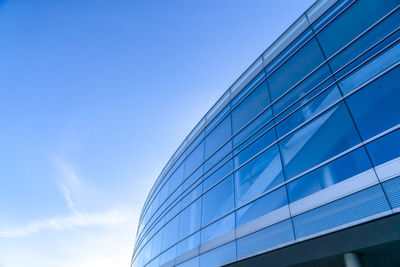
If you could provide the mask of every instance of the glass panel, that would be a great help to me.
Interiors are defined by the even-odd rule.
[[[236,221],[237,219],[237,226],[242,225],[258,218],[268,213],[278,209],[288,204],[287,195],[285,187],[283,186],[278,189],[273,191],[251,203],[239,209],[236,214],[237,214]]]
[[[241,168],[235,172],[236,200],[236,205],[238,206],[258,196],[267,190],[283,182],[282,167],[278,147],[279,146],[275,145],[264,152]]]
[[[189,193],[183,198],[182,197],[181,204],[182,208],[184,208],[193,201],[201,195],[202,191],[202,187],[203,186],[199,185]]]
[[[237,240],[237,248],[238,260],[267,250],[294,240],[293,228],[290,220],[287,220],[269,227],[244,237]]]
[[[397,67],[392,70],[354,94],[347,98],[347,103],[362,137],[365,140],[400,123],[400,107],[397,100],[400,99],[400,67]]]
[[[200,266],[203,267],[214,267],[221,266],[227,263],[234,261],[236,258],[236,242],[232,242],[225,245],[204,254],[200,255]]]
[[[205,143],[205,158],[207,158],[221,146],[231,137],[231,119],[229,114],[207,137],[206,136]]]
[[[364,148],[360,148],[346,155],[341,157],[330,163],[318,169],[311,172],[300,178],[295,180],[287,185],[290,202],[293,202],[314,193],[352,177],[369,169],[372,168]]]
[[[199,265],[199,257],[195,257],[195,258],[189,260],[184,262],[184,263],[177,265],[177,267],[198,267]]]
[[[205,191],[207,190],[216,183],[223,178],[233,171],[233,164],[232,160],[230,160],[218,169],[207,178],[203,183],[203,191]],[[210,172],[213,171],[215,170],[211,170]],[[225,162],[225,160],[222,161]]]
[[[343,94],[346,94],[350,92],[354,89],[392,65],[400,60],[400,42],[397,43],[377,56],[355,71],[345,78],[338,82],[339,86],[342,90]]]
[[[168,264],[167,266],[171,266],[173,265],[173,261],[175,257],[176,253],[176,248],[175,246],[169,249],[165,252],[162,255],[161,253],[159,264],[161,265],[169,263]]]
[[[184,170],[183,167],[183,163],[172,175],[168,183],[169,185],[168,194],[170,194],[175,191],[176,188],[182,183],[183,179]]]
[[[199,146],[193,150],[193,151],[186,159],[184,163],[184,177],[187,177],[202,164],[204,155],[204,142],[201,142]]]
[[[214,187],[203,195],[202,223],[203,226],[209,223],[213,220],[223,215],[229,211],[234,208],[233,197],[233,185],[232,176],[230,176]]]
[[[373,164],[376,166],[380,165],[395,158],[400,157],[400,130],[397,130],[380,138],[371,143],[366,146],[369,153],[371,157]]]
[[[226,105],[221,112],[206,126],[205,131],[206,135],[207,134],[214,130],[213,129],[221,120],[225,118],[225,117],[230,111],[230,104]]]
[[[176,217],[164,226],[163,230],[162,249],[163,250],[167,249],[168,248],[172,245],[177,242],[177,237],[179,221],[179,216]]]
[[[202,166],[196,170],[192,175],[183,182],[182,186],[182,190],[184,191],[186,190],[198,181],[198,180],[203,174],[203,166]]]
[[[158,255],[161,251],[161,243],[162,239],[163,231],[158,231],[153,237],[151,241],[151,258],[153,258]]]
[[[239,167],[242,164],[258,153],[263,149],[267,147],[271,144],[276,140],[276,136],[275,129],[271,129],[266,133],[264,134],[259,138],[251,144],[242,150],[239,154],[234,157],[235,168]],[[235,150],[236,153],[239,150]]]
[[[200,244],[200,232],[198,232],[180,242],[176,247],[177,247],[177,256],[183,255],[183,254],[188,252],[194,249],[198,248],[198,247]]]
[[[223,218],[204,228],[201,232],[201,243],[203,244],[214,239],[227,233],[231,231],[235,228],[235,220],[234,213],[231,214]]]
[[[302,107],[302,108],[298,110],[277,125],[277,132],[279,137],[283,136],[292,130],[318,113],[322,111],[330,105],[341,98],[341,95],[338,88],[335,85],[330,88],[322,93],[310,102]]]
[[[209,172],[209,170],[215,168],[216,165],[221,164],[221,162],[224,161],[220,159],[226,158],[227,155],[231,155],[232,146],[232,142],[230,141],[229,141],[220,149],[204,163],[204,172]]]
[[[272,101],[276,99],[315,68],[324,60],[323,56],[315,39],[312,39],[303,47],[279,68],[267,79],[268,81]]]
[[[231,107],[233,108],[238,104],[239,104],[241,100],[247,96],[255,87],[259,85],[261,81],[265,78],[265,72],[263,71],[261,71],[253,80],[249,82],[249,84],[240,91],[234,98],[231,102]]]
[[[352,40],[363,31],[366,29],[398,4],[398,0],[388,0],[384,1],[378,0],[361,0],[355,2],[350,8],[345,11],[338,17],[321,31],[317,36],[318,39],[326,56],[329,57]]]
[[[200,228],[201,204],[201,199],[198,199],[188,207],[186,208],[180,213],[179,218],[179,231],[178,236],[179,240],[198,230]]]
[[[281,141],[281,150],[284,161],[286,178],[289,179],[330,158],[359,143],[360,139],[356,131],[352,121],[344,104],[340,103],[327,111],[315,119]]]
[[[232,123],[233,133],[235,133],[243,127],[247,123],[266,107],[269,103],[268,89],[265,81],[256,89],[245,99],[232,111]]]

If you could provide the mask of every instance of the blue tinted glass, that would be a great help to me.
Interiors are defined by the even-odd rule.
[[[358,0],[350,8],[345,11],[317,35],[319,41],[326,56],[329,57],[352,40],[363,31],[366,29],[398,4],[398,0],[388,0],[384,1],[378,0]]]
[[[179,267],[198,267],[200,263],[199,262],[199,257],[194,257],[196,258],[193,258],[178,265],[176,266]]]
[[[192,250],[197,249],[200,244],[200,232],[198,232],[194,234],[177,244],[177,256],[179,256]]]
[[[230,115],[229,115],[205,138],[205,158],[207,158],[213,153],[228,140],[231,136],[231,120]]]
[[[318,169],[313,171],[298,179],[288,184],[287,187],[290,201],[293,202],[314,193],[352,177],[362,172],[372,168],[364,148],[360,148],[339,158],[332,162]]]
[[[334,72],[340,69],[346,64],[360,55],[367,50],[369,51],[365,53],[342,70],[335,77],[339,78],[359,64],[369,57],[377,52],[397,38],[399,37],[399,32],[387,36],[398,27],[398,22],[400,19],[400,12],[398,11],[391,15],[364,34],[358,39],[338,54],[329,60],[329,64]],[[378,40],[380,41],[385,38],[387,39],[376,45]]]
[[[287,195],[285,187],[284,186],[273,191],[251,203],[239,209],[236,214],[237,225],[239,226],[254,220],[266,214],[282,207],[288,204]]]
[[[378,139],[371,143],[366,146],[371,158],[374,165],[377,166],[394,159],[400,156],[400,129],[393,132]]]
[[[199,182],[195,182],[201,180],[202,179],[198,179],[202,176],[203,172],[203,166],[202,166],[196,170],[192,175],[183,182],[182,186],[182,190],[184,191],[186,190],[194,184]]]
[[[204,164],[204,172],[209,172],[209,170],[215,168],[214,166],[221,163],[222,159],[227,157],[227,155],[231,155],[232,146],[232,142],[230,141],[229,141],[220,149],[207,160]]]
[[[178,238],[181,239],[185,237],[199,229],[201,221],[200,222],[201,210],[201,199],[199,199],[193,203],[182,211],[179,216],[179,229]]]
[[[161,251],[161,246],[163,231],[159,231],[158,233],[154,235],[151,241],[151,258],[153,258],[158,255]]]
[[[326,108],[330,105],[341,98],[340,92],[336,86],[332,86],[331,88],[322,93],[310,102],[302,107],[302,108],[298,110],[277,125],[277,132],[279,137],[283,136],[298,126]]]
[[[380,185],[376,185],[348,196],[301,214],[292,218],[293,224],[297,238],[301,238],[312,234],[327,230],[355,221],[389,210],[390,208],[382,190]]]
[[[245,99],[232,111],[232,123],[233,133],[235,133],[243,127],[247,123],[252,119],[268,105],[269,101],[268,90],[266,82],[264,82],[256,89]]]
[[[241,151],[237,149],[236,148],[235,153],[240,152],[237,156],[234,157],[234,161],[235,167],[236,168],[241,165],[255,155],[268,146],[276,140],[276,136],[275,129],[271,129],[266,133],[264,134],[259,138],[242,150]]]
[[[179,217],[178,216],[176,217],[164,226],[163,232],[162,245],[162,250],[164,250],[171,246],[172,245],[177,242],[177,237],[179,221]]]
[[[202,191],[202,185],[199,185],[189,193],[183,198],[182,197],[181,204],[182,208],[184,208],[198,197],[201,195]]]
[[[229,177],[214,187],[203,195],[202,223],[203,226],[223,215],[229,211],[234,208],[233,189],[233,185],[232,176]]]
[[[236,204],[237,206],[253,199],[272,187],[277,185],[283,181],[282,169],[278,146],[274,145],[266,151],[261,154],[257,157],[235,172]]]
[[[397,67],[354,94],[347,98],[347,103],[362,137],[365,140],[400,123],[400,107],[397,100],[400,99],[400,67]]]
[[[168,183],[169,184],[168,188],[168,193],[170,194],[182,183],[183,179],[184,172],[183,163],[172,175]]]
[[[251,135],[258,130],[258,135],[263,132],[263,130],[259,130],[260,128],[261,127],[272,119],[272,113],[271,109],[269,109],[265,111],[241,131],[234,136],[232,140],[233,140],[233,146],[235,147],[238,145]]]
[[[400,42],[397,43],[374,58],[342,80],[338,83],[343,93],[346,94],[352,91],[358,86],[359,86],[368,80],[373,77],[400,60]]]
[[[275,100],[276,99],[285,92],[297,82],[309,73],[321,63],[324,59],[320,49],[315,39],[312,39],[294,55],[286,62],[281,66],[267,79],[270,90],[271,100]]]
[[[161,265],[166,264],[166,266],[171,266],[173,265],[173,261],[175,257],[176,253],[176,248],[175,246],[165,251],[162,255],[161,253],[159,264]]]
[[[231,102],[231,107],[233,108],[239,104],[241,100],[245,98],[254,88],[260,84],[265,77],[265,72],[263,71],[261,71],[253,80],[249,82],[249,84],[240,91],[234,98]]]
[[[225,245],[204,254],[200,255],[200,266],[203,267],[214,267],[221,266],[227,263],[234,261],[236,258],[236,242],[232,242]]]
[[[202,164],[204,155],[204,142],[201,142],[199,146],[195,149],[193,151],[185,160],[184,163],[184,177],[188,177],[192,172]]]
[[[286,178],[289,179],[326,160],[334,156],[359,143],[360,139],[356,131],[352,121],[344,104],[340,103],[327,111],[289,136],[282,140],[281,144],[282,154],[284,161]]]
[[[226,115],[230,112],[230,104],[226,105],[221,112],[207,125],[205,129],[205,133],[207,134],[212,131],[215,126],[223,119],[224,119]]]
[[[293,228],[290,220],[284,221],[244,237],[237,240],[237,250],[238,260],[255,254],[261,252],[263,252],[274,247],[278,246],[294,240]]]
[[[221,167],[212,173],[203,183],[203,191],[205,191],[220,180],[226,176],[233,171],[233,164],[232,160],[230,160],[227,162]]]
[[[202,229],[201,234],[201,242],[202,244],[212,240],[231,231],[235,228],[235,220],[234,213],[229,214],[231,215],[226,216],[223,218]]]
[[[323,88],[324,90],[329,83],[325,83],[322,85],[318,85],[322,82],[331,74],[328,65],[324,65],[319,68],[311,75],[308,77],[287,94],[277,101],[273,106],[274,115],[278,114],[291,105],[291,104],[305,96],[311,90],[313,90],[314,94],[319,93]],[[305,97],[305,99],[298,102],[302,104],[306,103],[310,97]],[[285,112],[281,116],[277,117],[280,119],[289,113]]]
[[[202,141],[205,135],[205,132],[203,131],[200,133],[199,133],[195,140],[188,146],[185,152],[185,155],[187,155],[196,148],[198,144]]]

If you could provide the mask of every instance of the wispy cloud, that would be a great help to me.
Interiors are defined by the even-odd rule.
[[[77,212],[69,216],[63,217],[55,217],[39,221],[29,223],[25,226],[13,228],[5,229],[0,229],[0,237],[7,237],[12,238],[23,237],[31,235],[43,230],[53,230],[60,231],[72,229],[78,227],[103,226],[109,226],[124,223],[133,218],[133,213],[131,209],[127,208],[121,209],[115,209],[102,213],[81,213]]]

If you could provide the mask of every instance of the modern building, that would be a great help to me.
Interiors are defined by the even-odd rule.
[[[313,5],[278,39],[267,49],[223,95],[186,138],[165,167],[150,192],[142,210],[131,266],[289,266],[400,266],[400,31],[400,0],[320,0]]]

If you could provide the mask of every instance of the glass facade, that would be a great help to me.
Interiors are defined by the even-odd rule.
[[[396,0],[319,0],[308,10],[269,48],[253,64],[228,90],[199,123],[178,149],[160,175],[146,200],[140,219],[131,266],[219,266],[304,240],[395,213],[400,211],[400,54],[400,2]]]

